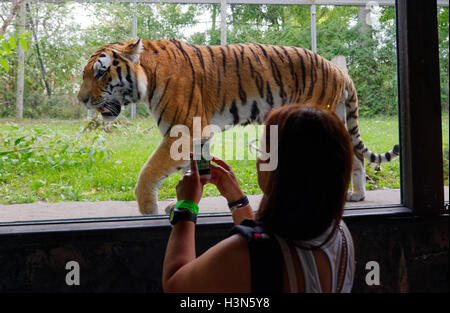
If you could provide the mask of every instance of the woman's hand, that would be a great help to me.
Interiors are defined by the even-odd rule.
[[[226,198],[228,202],[233,202],[242,199],[244,195],[235,176],[230,167],[226,162],[218,158],[211,156],[211,160],[218,165],[211,164],[211,178],[209,182],[215,185],[218,189],[221,194]]]
[[[197,167],[197,162],[193,159],[193,155],[191,152],[190,157],[190,164],[191,170],[186,172],[182,178],[178,183],[176,187],[177,200],[189,200],[195,202],[197,205],[201,199],[203,190],[203,186],[207,181],[201,181],[200,178]]]

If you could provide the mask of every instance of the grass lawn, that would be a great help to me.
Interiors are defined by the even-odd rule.
[[[108,132],[100,128],[87,132],[83,132],[88,120],[65,121],[47,120],[27,120],[15,123],[0,119],[0,203],[21,203],[39,201],[57,202],[64,201],[135,200],[134,189],[140,169],[150,154],[158,146],[161,136],[151,119],[132,122],[126,120]],[[255,164],[256,155],[247,149],[247,141],[260,136],[262,126],[253,126],[237,127],[216,136],[211,153],[227,160],[236,159],[229,162],[233,168],[245,194],[261,194],[257,183]],[[398,141],[398,121],[393,118],[380,117],[368,119],[361,118],[359,122],[362,139],[371,151],[380,153],[390,150]],[[376,171],[366,164],[368,178],[366,189],[400,188],[399,171],[399,159],[382,165],[381,171]],[[181,175],[176,172],[165,180],[159,190],[159,200],[175,197],[175,187]],[[449,119],[447,113],[443,118],[443,143],[445,154],[445,182],[448,186],[448,130]],[[214,185],[207,185],[204,191],[204,196],[220,195]]]

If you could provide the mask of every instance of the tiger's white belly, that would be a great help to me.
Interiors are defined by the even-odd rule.
[[[227,105],[223,111],[219,111],[214,113],[211,118],[211,125],[217,125],[222,131],[236,125],[245,124],[263,124],[267,113],[271,108],[280,106],[282,102],[280,97],[275,97],[274,95],[273,106],[270,105],[265,99],[261,98],[249,99],[244,105],[239,102],[241,101],[233,101],[231,104]]]

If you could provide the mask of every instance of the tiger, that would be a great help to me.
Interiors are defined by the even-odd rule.
[[[399,155],[399,148],[396,144],[392,150],[382,154],[373,153],[363,144],[358,127],[358,99],[354,84],[346,71],[334,63],[307,49],[290,46],[281,46],[253,43],[206,46],[195,45],[179,39],[161,40],[134,40],[107,44],[91,55],[83,71],[82,83],[77,97],[87,108],[97,110],[107,122],[119,117],[123,106],[141,101],[146,104],[162,136],[162,140],[142,167],[135,188],[136,201],[142,214],[154,214],[158,212],[158,189],[163,180],[173,173],[189,166],[189,161],[170,158],[170,148],[176,138],[169,135],[173,125],[185,125],[192,131],[194,117],[201,119],[201,125],[217,125],[222,131],[228,125],[262,124],[270,110],[282,105],[311,103],[336,113],[346,126],[355,151],[352,170],[352,190],[348,192],[347,201],[361,201],[365,199],[365,173],[364,160],[379,164],[391,161]]]

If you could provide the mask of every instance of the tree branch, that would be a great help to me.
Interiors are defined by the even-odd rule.
[[[13,19],[15,17],[20,6],[24,0],[16,0],[13,4],[9,17],[5,20],[4,21],[2,26],[0,29],[0,35],[4,35],[6,31],[6,29],[9,25]]]

